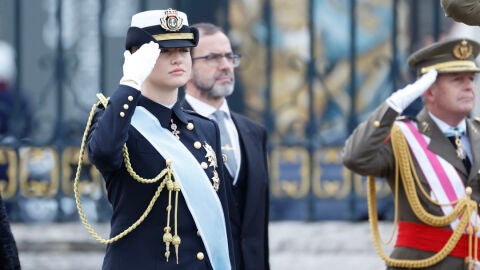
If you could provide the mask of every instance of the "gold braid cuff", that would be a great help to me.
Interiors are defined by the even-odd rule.
[[[428,258],[415,260],[401,259],[390,258],[383,250],[380,243],[381,239],[378,228],[378,220],[376,200],[375,177],[369,176],[367,182],[367,196],[370,227],[372,234],[374,244],[378,254],[389,266],[405,268],[422,268],[429,267],[445,259],[455,247],[465,230],[469,235],[469,258],[465,258],[469,269],[474,269],[475,265],[478,260],[477,255],[478,243],[476,235],[478,228],[477,224],[470,226],[470,218],[473,213],[478,214],[477,203],[471,199],[471,189],[467,188],[465,197],[461,198],[457,201],[450,203],[455,206],[453,212],[445,216],[436,216],[427,212],[420,202],[415,184],[419,186],[422,194],[427,197],[429,201],[435,202],[423,189],[418,178],[406,139],[398,126],[394,125],[391,132],[391,140],[395,161],[396,168],[395,179],[395,192],[394,196],[395,208],[394,229],[397,225],[398,207],[398,194],[399,176],[401,176],[407,199],[414,213],[421,221],[430,226],[441,227],[446,226],[459,217],[460,221],[450,238],[442,249],[435,254]]]

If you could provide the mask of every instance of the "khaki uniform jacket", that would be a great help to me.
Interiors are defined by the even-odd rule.
[[[470,25],[480,25],[480,3],[476,0],[441,0],[441,5],[446,15],[458,22],[461,22]]]
[[[389,137],[391,128],[399,114],[384,103],[373,112],[366,121],[358,126],[347,140],[344,148],[343,159],[344,165],[355,173],[366,176],[370,175],[387,179],[389,185],[392,190],[395,186],[395,164],[392,147]],[[480,123],[475,120],[467,119],[467,131],[472,149],[473,160],[471,170],[468,174],[461,160],[457,158],[455,148],[444,135],[429,115],[425,108],[416,117],[420,132],[431,138],[428,149],[442,157],[453,165],[466,185],[472,188],[472,198],[478,202],[480,201],[479,173],[480,165]],[[413,212],[406,198],[403,186],[400,179],[398,205],[398,215],[399,221],[422,223]],[[392,258],[405,259],[420,259],[430,257],[432,253],[404,247],[395,247],[391,255]],[[464,269],[465,264],[463,259],[449,256],[443,261],[429,268],[421,269]],[[430,213],[439,216],[443,215],[441,209],[430,202],[419,193],[420,199],[424,208]],[[420,166],[412,155],[417,173],[425,189],[429,193],[430,189],[421,171]]]

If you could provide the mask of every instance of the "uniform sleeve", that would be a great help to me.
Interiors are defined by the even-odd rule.
[[[378,177],[385,177],[394,172],[394,159],[390,139],[390,135],[391,127],[399,114],[384,103],[373,112],[366,121],[361,123],[357,127],[346,141],[344,147],[342,156],[344,165],[351,170],[361,175],[370,175]]]
[[[94,116],[87,141],[87,148],[90,161],[101,171],[109,171],[117,169],[123,164],[122,148],[128,138],[128,132],[131,120],[141,92],[133,88],[126,86],[120,85],[110,98],[107,108],[98,109]]]
[[[441,5],[444,10],[446,15],[450,17],[456,21],[459,22],[474,26],[476,25],[480,25],[480,4],[478,0],[465,0],[461,1],[457,0],[441,0]]]

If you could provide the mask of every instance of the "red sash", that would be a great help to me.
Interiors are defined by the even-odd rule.
[[[453,233],[453,231],[448,229],[433,227],[423,224],[408,222],[398,222],[398,233],[395,247],[407,247],[425,251],[438,252],[443,248]],[[449,255],[456,257],[464,258],[468,257],[468,235],[463,234],[455,247]],[[477,251],[478,258],[480,258],[480,252]]]

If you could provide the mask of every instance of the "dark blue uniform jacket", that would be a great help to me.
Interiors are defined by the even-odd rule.
[[[143,213],[154,195],[159,183],[145,184],[135,181],[126,170],[122,153],[122,147],[126,142],[132,167],[137,174],[144,178],[152,178],[166,167],[165,160],[155,149],[130,123],[134,111],[136,106],[143,106],[155,116],[164,128],[170,129],[172,121],[177,125],[181,142],[185,145],[200,163],[204,162],[208,163],[203,146],[206,141],[215,151],[218,161],[221,161],[220,138],[217,124],[194,113],[184,112],[177,103],[170,109],[148,99],[135,89],[120,85],[110,98],[107,108],[99,108],[96,112],[87,142],[87,148],[89,159],[100,171],[105,179],[109,200],[113,208],[113,215],[111,219],[111,236],[115,236],[133,224]],[[168,192],[164,189],[149,215],[138,227],[125,237],[107,246],[103,269],[114,270],[140,269],[150,270],[187,269],[191,270],[212,269],[202,240],[197,233],[197,228],[183,197],[179,195],[178,210],[178,233],[181,238],[179,250],[179,264],[176,263],[176,255],[172,246],[170,247],[171,255],[167,263],[164,256],[165,246],[163,239],[163,230],[166,225]],[[220,177],[220,187],[217,193],[222,204],[224,217],[226,223],[232,269],[235,269],[225,185],[223,162],[218,162],[219,167],[216,169]],[[212,179],[214,169],[210,166],[204,170],[208,178]],[[193,124],[194,129],[187,129],[187,123]],[[173,232],[173,214],[170,223]],[[197,141],[203,144],[199,149]]]

